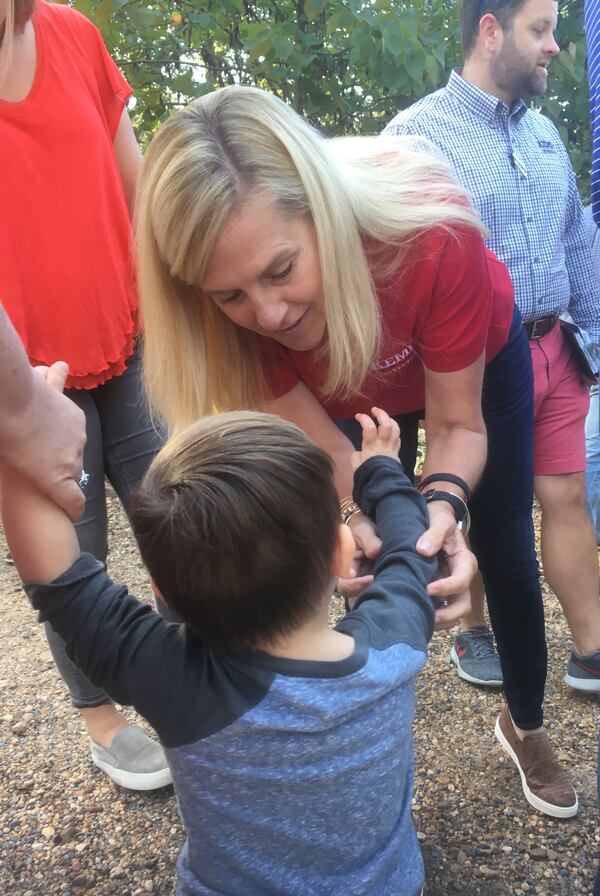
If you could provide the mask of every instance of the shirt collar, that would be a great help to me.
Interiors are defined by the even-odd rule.
[[[495,120],[499,114],[511,117],[516,120],[520,119],[527,109],[526,104],[520,99],[516,100],[510,108],[499,98],[483,91],[470,82],[463,78],[457,70],[453,70],[448,81],[447,88],[458,100],[482,118],[491,121]]]

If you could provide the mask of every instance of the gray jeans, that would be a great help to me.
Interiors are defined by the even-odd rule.
[[[88,390],[69,389],[65,393],[85,412],[87,440],[84,456],[84,469],[90,476],[85,488],[86,502],[84,514],[75,526],[81,550],[90,553],[105,563],[108,551],[107,512],[105,490],[105,476],[110,482],[128,514],[132,495],[154,457],[164,442],[165,433],[154,426],[149,416],[141,379],[141,362],[137,349],[127,362],[127,371],[102,385]],[[45,624],[46,637],[59,672],[69,690],[73,704],[77,707],[97,707],[110,701],[108,695],[89,681],[67,655],[64,642],[49,625]],[[157,600],[157,609],[170,621],[175,619],[162,601]]]

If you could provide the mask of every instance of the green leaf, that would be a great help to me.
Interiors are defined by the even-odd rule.
[[[113,4],[112,0],[101,0],[95,11],[94,18],[95,22],[100,29],[108,23],[113,13]]]
[[[328,0],[304,0],[304,12],[309,19],[315,19],[324,11],[327,6]]]
[[[561,51],[558,56],[558,60],[571,75],[575,74],[574,73],[574,63],[572,58],[570,54],[566,51]]]
[[[397,57],[401,55],[406,46],[396,22],[390,24],[385,26],[383,30],[383,45],[384,49],[390,52],[392,56]]]
[[[88,18],[94,20],[94,6],[91,0],[76,0],[74,6],[77,10],[79,12]],[[60,0],[65,3],[69,0]]]
[[[209,12],[203,12],[197,13],[195,12],[188,15],[186,13],[186,19],[190,21],[192,24],[197,25],[201,28],[210,28],[215,26],[215,18]]]
[[[385,86],[394,91],[401,87],[405,80],[405,74],[400,65],[394,62],[387,60],[383,63],[382,71],[382,75]]]
[[[403,55],[402,62],[406,70],[412,79],[419,84],[423,81],[424,67],[424,60],[418,56],[413,52]]]
[[[347,30],[353,27],[355,18],[349,9],[346,6],[342,6],[332,14],[329,18],[326,25],[326,30],[327,34],[334,34],[338,29]]]
[[[317,57],[316,54],[304,53],[294,50],[293,50],[288,59],[288,66],[292,68],[296,73],[309,68]]]
[[[170,89],[177,93],[188,94],[195,94],[195,83],[191,72],[189,70],[180,74],[172,80],[170,81],[169,86]]]
[[[442,42],[435,44],[431,44],[429,48],[432,54],[439,65],[443,69],[445,66],[445,56],[446,58],[445,46]]]
[[[270,40],[273,48],[277,56],[284,61],[288,59],[295,47],[293,39],[286,35],[276,32],[271,34]]]
[[[128,4],[128,16],[132,23],[139,32],[144,32],[155,24],[156,14],[154,10],[144,7],[139,7]]]
[[[432,54],[428,54],[425,59],[424,68],[429,80],[433,86],[437,86],[439,81],[439,68],[438,63]]]

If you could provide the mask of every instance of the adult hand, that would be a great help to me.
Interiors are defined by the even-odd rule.
[[[382,543],[378,536],[374,523],[361,512],[352,516],[349,521],[348,525],[354,538],[356,547],[353,564],[356,575],[353,579],[340,578],[337,585],[337,589],[347,600],[351,607],[360,594],[373,580],[373,575],[368,571],[373,567],[373,562],[380,552]]]
[[[457,553],[454,557],[440,560],[440,578],[430,584],[428,591],[435,604],[435,630],[441,630],[453,628],[460,619],[471,610],[471,595],[469,589],[459,593],[450,593],[444,598],[434,596],[431,592],[432,587],[439,582],[451,582],[453,570],[462,563],[470,563],[475,559],[462,540],[462,547],[457,548]],[[467,554],[468,558],[462,555]]]
[[[468,548],[462,535],[456,525],[456,521],[450,509],[444,507],[443,502],[433,502],[428,505],[430,517],[430,527],[417,541],[417,551],[424,556],[433,556],[439,553],[441,568],[450,573],[430,583],[428,593],[437,600],[447,601],[447,605],[437,610],[436,617],[436,626],[447,628],[454,624],[470,607],[469,586],[477,570],[477,560]]]
[[[14,414],[4,427],[0,441],[0,456],[5,463],[19,472],[50,497],[74,520],[80,517],[85,505],[85,498],[78,484],[82,472],[83,452],[86,439],[84,414],[74,403],[61,394],[68,372],[68,366],[63,362],[58,362],[51,367],[34,370],[29,401],[18,414]]]

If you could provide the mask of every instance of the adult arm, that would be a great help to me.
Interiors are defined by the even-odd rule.
[[[484,468],[487,451],[487,435],[481,411],[481,385],[484,369],[484,354],[475,363],[460,371],[440,373],[425,368],[425,382],[427,417],[426,424],[427,449],[422,478],[439,473],[449,473],[463,478],[472,491]],[[456,576],[435,580],[429,587],[429,594],[437,598],[447,598],[456,592],[469,574],[467,588],[477,569],[475,558],[470,552],[465,552],[464,538],[457,528],[453,508],[443,500],[428,503],[430,527],[417,541],[417,550],[425,556],[431,556],[441,551],[451,572],[457,570],[465,573],[457,584],[454,580]],[[432,480],[427,489],[437,489],[453,493],[465,501],[467,497],[459,486],[444,480]],[[450,624],[452,618],[449,613],[445,625]]]
[[[142,156],[127,109],[126,107],[122,113],[113,143],[114,151],[130,215],[133,217],[137,184],[142,164]]]
[[[0,412],[2,420],[0,427],[0,459],[32,482],[41,491],[49,496],[73,519],[77,519],[83,511],[84,497],[77,483],[81,475],[83,452],[85,441],[85,419],[83,413],[67,398],[51,387],[41,375],[32,370],[22,345],[4,310],[0,306]],[[64,382],[67,372],[66,364],[56,365]]]
[[[472,491],[480,477],[484,467],[487,453],[487,436],[481,410],[481,392],[485,358],[483,353],[475,363],[462,370],[441,373],[425,368],[426,420],[426,434],[427,448],[423,472],[423,478],[440,473],[449,473],[463,478]],[[431,525],[420,541],[419,547],[426,551],[428,541],[435,553],[441,549],[441,544],[453,533],[455,526],[455,515],[450,505],[442,501],[429,504]],[[426,489],[438,489],[453,493],[466,501],[468,497],[459,486],[441,479],[432,481]]]

